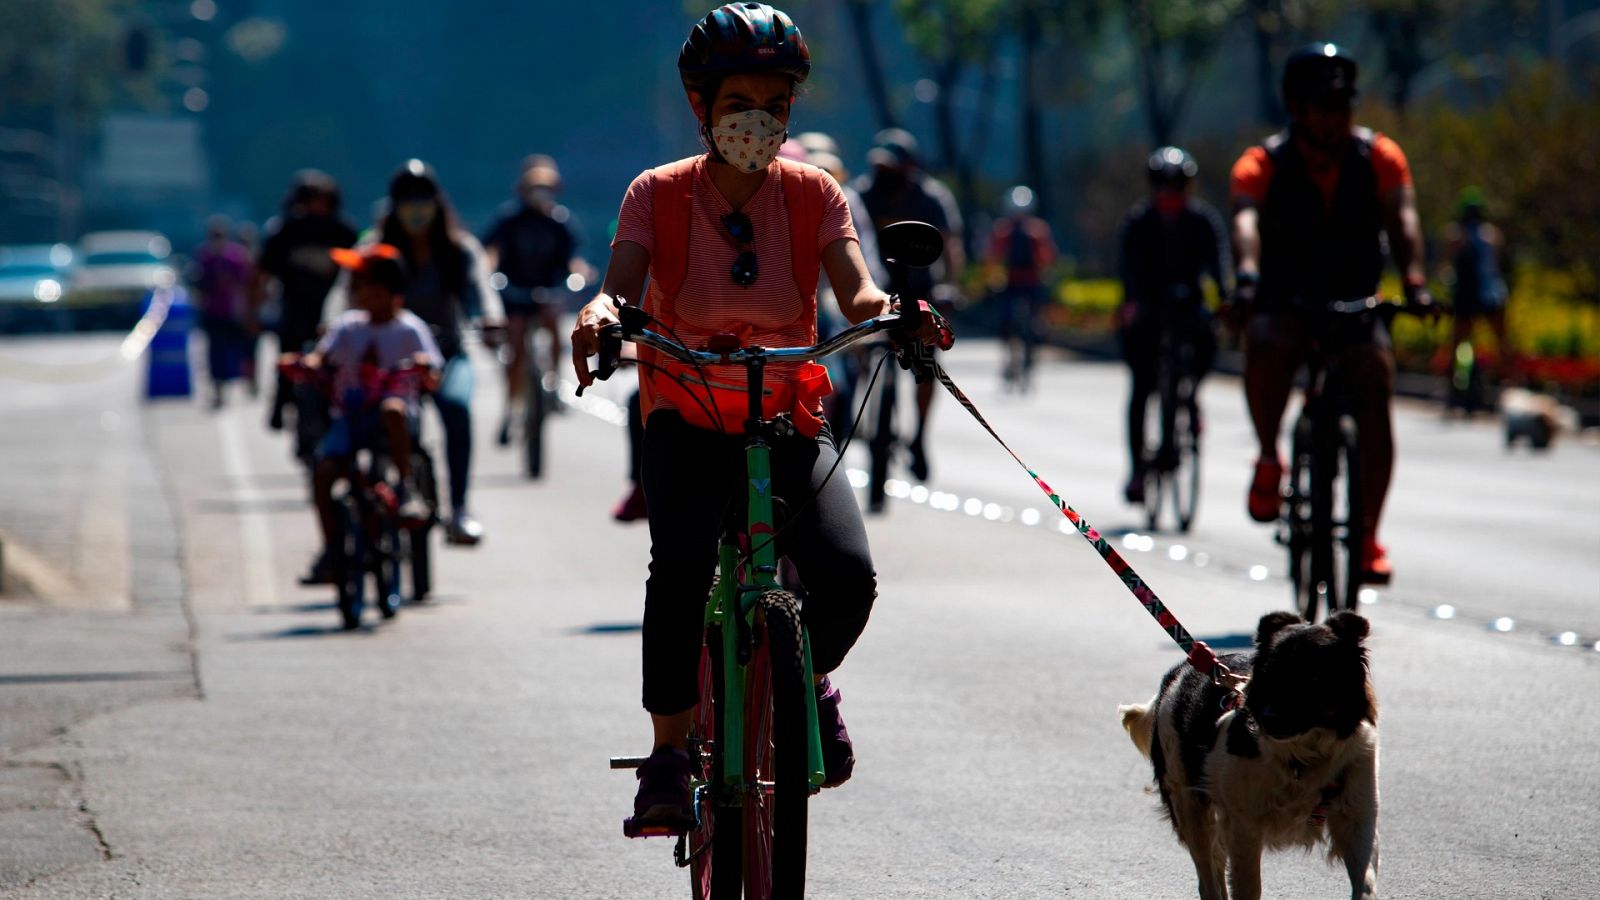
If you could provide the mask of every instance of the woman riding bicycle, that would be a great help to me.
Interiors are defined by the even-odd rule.
[[[601,294],[582,309],[572,335],[574,367],[581,385],[593,381],[587,358],[598,351],[602,329],[617,322],[615,297],[637,302],[649,273],[643,308],[684,344],[699,350],[713,335],[733,333],[744,345],[805,346],[817,341],[816,283],[825,269],[844,316],[854,323],[891,311],[891,298],[871,282],[840,186],[818,168],[777,159],[798,85],[810,74],[809,52],[789,16],[762,3],[723,5],[694,27],[679,56],[679,71],[706,153],[641,173],[626,192]],[[745,370],[738,366],[708,366],[702,372],[664,359],[639,366],[645,427],[642,470],[652,544],[643,626],[643,704],[653,719],[654,753],[640,769],[635,820],[692,818],[687,737],[699,692],[697,676],[704,606],[711,586],[723,513],[742,488]],[[788,524],[777,549],[794,563],[809,593],[803,620],[810,631],[827,786],[850,778],[854,753],[839,713],[839,693],[827,680],[865,627],[877,590],[863,522],[847,481],[826,478],[838,455],[819,402],[829,389],[808,363],[768,366],[769,414],[791,413],[799,433],[773,447],[773,493],[802,516]]]
[[[481,539],[482,527],[468,512],[467,501],[472,445],[470,402],[474,384],[473,371],[463,343],[463,327],[472,316],[480,319],[487,342],[503,328],[504,318],[500,296],[490,285],[488,267],[479,242],[461,227],[432,167],[415,158],[402,165],[391,178],[388,196],[389,208],[378,223],[380,241],[399,248],[412,277],[407,294],[407,307],[433,329],[445,360],[441,384],[432,397],[445,431],[451,513],[445,527],[451,543],[473,545]]]

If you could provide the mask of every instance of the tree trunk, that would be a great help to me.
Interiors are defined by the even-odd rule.
[[[891,105],[875,39],[871,30],[871,20],[872,0],[850,0],[845,4],[850,16],[857,43],[863,78],[870,99],[876,112],[880,128],[894,127],[899,123]]]
[[[1276,66],[1273,59],[1275,46],[1281,38],[1284,22],[1280,0],[1251,0],[1249,9],[1255,53],[1255,63],[1260,117],[1262,121],[1276,127],[1285,122],[1285,113],[1282,106]]]
[[[1034,191],[1038,204],[1038,215],[1049,220],[1052,206],[1043,148],[1041,103],[1038,96],[1037,57],[1041,29],[1037,10],[1032,3],[1023,8],[1020,32],[1021,47],[1020,70],[1021,82],[1022,170],[1023,178]]]

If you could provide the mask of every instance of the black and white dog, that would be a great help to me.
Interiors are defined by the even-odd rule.
[[[1368,676],[1366,640],[1370,625],[1362,616],[1348,611],[1335,614],[1324,624],[1309,624],[1291,612],[1270,613],[1259,620],[1254,652],[1223,655],[1222,659],[1233,672],[1249,676],[1241,706],[1225,710],[1226,691],[1183,662],[1168,672],[1150,703],[1119,707],[1123,724],[1140,750],[1152,761],[1156,785],[1177,835],[1193,857],[1202,900],[1228,900],[1230,884],[1234,900],[1256,900],[1261,896],[1260,861],[1263,850],[1328,843],[1328,862],[1344,862],[1356,900],[1375,899],[1378,858],[1378,743],[1376,703]]]

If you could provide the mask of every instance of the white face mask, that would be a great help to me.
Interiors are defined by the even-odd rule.
[[[786,138],[787,130],[785,125],[764,110],[749,110],[724,116],[712,130],[711,134],[715,147],[725,162],[747,173],[755,173],[767,168],[777,156],[780,147]]]

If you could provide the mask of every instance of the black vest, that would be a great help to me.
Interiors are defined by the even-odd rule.
[[[1376,293],[1383,265],[1382,213],[1372,155],[1374,136],[1369,129],[1355,129],[1342,161],[1331,207],[1310,176],[1300,152],[1286,130],[1262,144],[1272,162],[1272,177],[1260,215],[1261,261],[1259,295],[1269,301],[1357,299]]]

